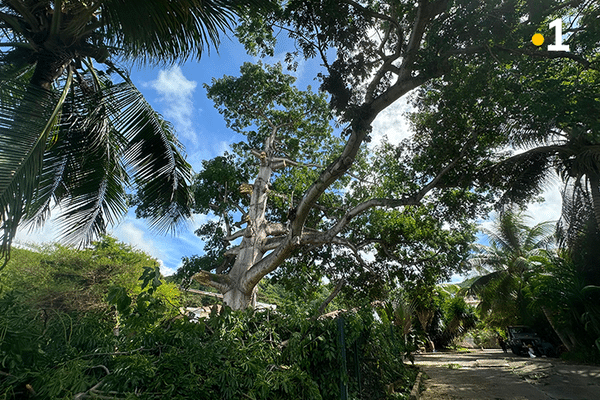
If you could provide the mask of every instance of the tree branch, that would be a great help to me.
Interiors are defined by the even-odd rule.
[[[295,161],[290,159],[286,157],[272,157],[272,164],[271,168],[274,170],[285,168],[286,166],[303,167],[310,167],[323,168],[323,165],[313,164],[308,164]]]
[[[401,75],[399,76],[399,80],[404,80],[410,77],[412,70],[413,69],[409,67],[414,63],[418,50],[421,46],[421,42],[427,27],[431,19],[441,12],[445,6],[448,0],[441,0],[431,3],[427,0],[419,0],[418,3],[417,13],[406,49],[404,58],[401,67]]]
[[[371,208],[378,207],[396,208],[401,206],[418,205],[422,197],[416,196],[406,197],[401,199],[385,198],[377,198],[368,200],[358,205],[350,210],[330,229],[326,232],[324,232],[324,240],[330,240],[336,235],[355,217]]]
[[[570,52],[560,51],[546,51],[538,49],[529,51],[530,50],[512,49],[501,46],[495,46],[494,48],[513,54],[527,55],[533,57],[549,59],[565,58],[570,59],[579,63],[583,65],[587,69],[592,69],[599,70],[600,68],[592,65],[591,63],[581,56]]]
[[[284,224],[278,223],[268,223],[266,229],[266,234],[269,236],[273,236],[286,235],[288,232],[288,228],[283,225]]]
[[[263,252],[267,252],[268,251],[273,250],[280,246],[285,238],[283,235],[283,237],[279,236],[281,237],[273,237],[269,238],[265,241],[261,247],[261,251]]]
[[[207,271],[200,271],[191,278],[202,285],[213,287],[223,293],[230,289],[230,279],[227,275],[215,274],[211,273]]]
[[[346,279],[344,278],[340,278],[342,279],[339,279],[334,289],[330,294],[324,301],[319,308],[316,313],[312,316],[310,320],[313,321],[317,320],[323,313],[329,304],[339,293],[345,284],[346,283]]]
[[[236,256],[238,255],[240,251],[240,247],[239,246],[235,246],[231,248],[226,250],[224,254],[226,256]]]
[[[230,242],[244,236],[246,234],[247,228],[245,228],[243,229],[238,231],[230,235],[223,238],[223,240]]]

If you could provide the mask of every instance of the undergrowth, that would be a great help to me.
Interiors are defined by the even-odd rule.
[[[121,286],[112,286],[105,295],[104,306],[75,310],[63,307],[54,310],[45,303],[31,301],[30,293],[13,290],[0,291],[0,400],[25,399],[199,399],[340,399],[340,383],[347,385],[350,399],[405,398],[414,381],[416,372],[402,363],[403,350],[394,336],[401,337],[391,326],[374,321],[372,308],[342,313],[346,353],[344,359],[339,342],[339,321],[335,319],[310,320],[308,311],[289,312],[255,311],[234,312],[227,308],[195,323],[181,313],[173,296],[165,296],[157,268],[146,267],[137,290],[127,290]],[[393,382],[397,393],[388,394],[385,387]]]

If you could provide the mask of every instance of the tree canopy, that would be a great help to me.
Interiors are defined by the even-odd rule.
[[[413,162],[398,166],[396,158],[400,150],[385,142],[373,152],[363,148],[353,169],[330,185],[310,209],[299,234],[291,236],[302,198],[319,177],[319,170],[336,159],[343,150],[343,139],[335,136],[330,125],[331,114],[324,95],[294,88],[292,77],[283,73],[281,65],[243,64],[240,77],[226,76],[207,85],[208,94],[225,118],[230,128],[246,136],[246,141],[232,145],[232,153],[203,162],[203,169],[195,178],[195,210],[219,218],[202,226],[196,233],[206,240],[205,256],[187,258],[183,268],[189,276],[196,271],[195,279],[224,293],[227,304],[239,308],[248,306],[257,282],[272,271],[283,282],[295,275],[304,287],[312,283],[318,285],[323,277],[371,298],[381,296],[381,292],[393,279],[440,279],[463,266],[474,231],[471,220],[477,213],[477,206],[465,191],[448,192],[443,195],[405,203],[414,206],[399,210],[376,209],[375,205],[385,205],[387,197],[403,197],[413,189],[421,174]],[[280,261],[270,261],[274,250],[290,244],[289,255]],[[239,298],[229,298],[234,292]]]
[[[286,31],[296,43],[297,51],[288,55],[289,67],[293,68],[296,57],[319,58],[324,68],[319,77],[335,122],[340,125],[342,142],[338,152],[328,162],[302,174],[303,189],[286,198],[294,216],[284,225],[276,219],[260,240],[262,250],[253,254],[235,276],[203,273],[196,278],[226,293],[240,292],[241,302],[225,301],[237,307],[248,305],[250,291],[262,277],[298,256],[301,247],[324,248],[330,245],[345,247],[351,259],[361,266],[358,254],[369,246],[377,249],[382,264],[397,257],[412,257],[418,261],[431,260],[441,245],[428,246],[422,239],[423,259],[410,252],[419,252],[419,246],[404,244],[407,238],[420,236],[409,229],[401,229],[404,218],[414,219],[424,238],[434,231],[441,232],[455,224],[464,228],[481,210],[482,201],[491,201],[507,187],[506,180],[489,178],[488,169],[504,156],[511,139],[496,128],[508,118],[501,108],[479,101],[478,97],[494,74],[521,63],[535,69],[550,63],[593,68],[597,55],[597,38],[588,36],[586,28],[595,29],[597,8],[590,2],[462,1],[413,1],[380,1],[363,2],[349,1],[286,2],[264,14],[247,13],[238,28],[239,38],[253,54],[272,54],[276,35]],[[365,153],[375,117],[408,93],[419,86],[432,96],[419,99],[430,110],[414,117],[415,136],[400,145],[384,145],[372,156]],[[252,188],[251,208],[256,194],[261,200],[260,212],[264,211],[273,173],[283,167],[295,166],[306,167],[303,161],[276,151],[275,123],[263,132],[272,132],[272,140],[264,134],[259,142],[249,137],[249,149],[261,166]],[[549,32],[548,22],[568,15],[578,29],[567,29],[571,51],[551,51],[536,47],[529,41],[536,31]],[[238,261],[246,238],[256,238],[248,225],[235,237],[244,239],[228,253]],[[492,118],[491,123],[474,128],[468,116],[476,110],[483,111],[482,118]],[[223,101],[233,97],[220,93],[215,99],[226,118],[231,119],[231,112]],[[338,205],[330,207],[336,184],[348,189],[336,199]],[[435,234],[440,241],[462,243],[469,235],[460,238]],[[445,88],[455,97],[435,97],[435,85]],[[251,125],[247,119],[229,121],[233,129]],[[429,232],[427,226],[438,221],[448,221]],[[385,224],[395,213],[401,216],[398,221]],[[463,78],[476,87],[460,86]],[[452,102],[456,97],[462,100],[457,109]],[[323,216],[317,226],[314,219],[320,212]],[[250,101],[256,98],[249,92],[245,97]],[[385,226],[391,239],[385,242]],[[332,257],[343,259],[333,250]],[[499,91],[506,99],[511,94]],[[234,238],[223,233],[224,240]],[[229,92],[239,95],[234,87]]]

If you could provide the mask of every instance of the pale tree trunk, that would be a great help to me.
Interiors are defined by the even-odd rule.
[[[240,310],[255,306],[255,297],[253,292],[249,294],[242,291],[236,288],[233,288],[227,292],[223,296],[223,302],[230,307],[235,310]]]
[[[591,193],[593,209],[597,227],[600,231],[600,178],[597,174],[593,173],[589,173],[587,176],[589,181]]]
[[[548,321],[555,332],[563,344],[567,349],[568,351],[572,351],[573,349],[573,344],[568,338],[564,336],[560,330],[558,330],[554,323],[552,319],[549,311],[546,307],[542,307],[542,310]]]
[[[272,145],[274,141],[277,130],[274,126],[272,136],[265,141],[264,152],[253,151],[254,155],[259,159],[260,165],[258,174],[252,186],[251,198],[246,218],[247,226],[240,234],[242,238],[241,244],[235,247],[235,261],[226,277],[202,271],[193,278],[202,284],[217,288],[223,295],[223,303],[235,310],[241,310],[255,305],[256,299],[256,283],[249,281],[247,275],[249,269],[265,256],[265,246],[270,232],[276,231],[280,233],[281,229],[274,229],[272,224],[268,223],[265,216],[267,205],[269,188],[268,187],[273,171]]]

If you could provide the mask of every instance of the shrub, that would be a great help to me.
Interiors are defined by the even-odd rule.
[[[137,264],[138,272],[144,271],[140,279],[123,279],[124,285],[112,285],[120,279],[109,274],[94,287],[79,278],[103,265],[111,265],[133,256],[126,251],[93,258],[87,249],[80,256],[73,249],[33,257],[38,270],[30,277],[20,276],[21,282],[33,285],[36,278],[51,277],[58,271],[69,271],[75,276],[64,286],[47,281],[44,287],[68,293],[78,288],[89,291],[94,307],[50,306],[41,291],[0,291],[0,400],[18,399],[30,396],[40,399],[130,398],[141,399],[293,399],[340,399],[340,382],[346,382],[351,398],[386,399],[386,386],[393,382],[395,388],[410,387],[416,373],[402,364],[402,334],[390,325],[376,322],[370,308],[342,314],[346,345],[345,359],[339,346],[339,319],[309,320],[312,311],[287,307],[288,313],[261,311],[234,312],[226,308],[195,324],[179,313],[176,294],[161,279],[158,268],[153,262]],[[107,247],[101,251],[115,250],[115,243],[109,241]],[[57,262],[40,263],[43,259]]]

